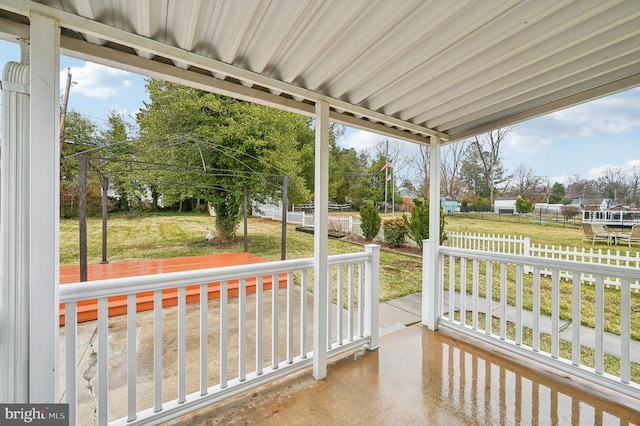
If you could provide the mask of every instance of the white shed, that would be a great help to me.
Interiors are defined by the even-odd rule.
[[[495,200],[494,205],[494,212],[504,214],[516,214],[516,208],[515,203],[517,197],[500,197]]]

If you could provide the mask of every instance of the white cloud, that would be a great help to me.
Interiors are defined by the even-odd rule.
[[[129,72],[112,68],[86,61],[83,67],[71,67],[70,70],[74,84],[71,89],[70,96],[74,96],[78,94],[91,98],[105,99],[123,96],[127,93],[127,89],[133,84],[131,80],[127,78],[130,74]],[[63,92],[66,84],[67,74],[67,69],[61,70],[60,81],[61,92]]]
[[[374,147],[377,143],[389,140],[390,142],[396,140],[374,133],[358,129],[348,128],[343,137],[338,140],[340,146],[347,149],[352,148],[359,152]]]
[[[597,137],[627,133],[640,130],[640,88],[637,88],[563,110],[516,125],[513,133],[505,140],[506,155],[510,150],[515,154],[533,154],[553,145],[557,140]]]
[[[522,131],[517,131],[510,134],[505,140],[505,153],[508,158],[510,150],[525,154],[532,154],[541,150],[545,147],[549,146],[553,143],[552,139],[547,136],[537,135]]]
[[[629,160],[622,164],[605,164],[590,168],[587,173],[587,179],[598,179],[603,172],[608,169],[614,169],[621,168],[625,172],[629,172],[635,168],[640,166],[640,159],[633,159]]]

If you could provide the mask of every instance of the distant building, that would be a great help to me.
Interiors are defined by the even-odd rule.
[[[619,208],[619,204],[615,201],[611,199],[607,198],[604,198],[599,205],[599,210],[602,211],[617,209]]]
[[[516,214],[516,207],[515,205],[517,197],[497,197],[494,202],[494,212],[501,214]]]
[[[460,211],[461,203],[456,200],[451,199],[447,197],[442,196],[441,199],[441,203],[443,210],[445,214],[450,213],[459,213]]]
[[[421,194],[406,187],[402,187],[398,189],[398,194],[402,197],[403,203],[398,206],[398,211],[405,212],[411,212],[415,206],[414,199],[424,200]]]
[[[561,213],[564,205],[562,204],[557,204],[539,203],[535,203],[534,208],[534,212],[553,213]]]

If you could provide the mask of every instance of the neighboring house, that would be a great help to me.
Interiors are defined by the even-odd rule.
[[[516,208],[515,204],[517,197],[497,197],[494,202],[494,212],[504,214],[516,214]]]
[[[444,213],[459,213],[460,209],[461,203],[456,200],[453,200],[447,197],[443,196],[441,198],[441,203]]]
[[[602,211],[610,210],[615,209],[619,207],[619,204],[615,201],[611,199],[607,198],[605,198],[600,202],[599,206],[599,210]]]
[[[419,199],[424,201],[424,197],[418,192],[405,187],[400,187],[397,193],[402,197],[403,203],[398,206],[397,210],[403,212],[411,212],[415,206],[414,199]]]

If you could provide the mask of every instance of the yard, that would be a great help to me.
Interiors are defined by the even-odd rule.
[[[243,241],[241,237],[231,244],[220,244],[214,240],[210,242],[204,238],[213,227],[212,218],[207,215],[183,214],[158,214],[141,216],[115,215],[109,218],[108,260],[112,262],[136,259],[166,258],[243,251]],[[504,220],[498,221],[480,217],[448,216],[446,230],[492,234],[518,235],[529,237],[533,243],[591,248],[598,250],[627,251],[627,246],[608,246],[605,242],[594,245],[582,241],[582,233],[576,225],[548,224],[544,225],[532,224],[528,221]],[[417,255],[382,249],[380,263],[380,300],[385,301],[421,291],[422,275],[422,259]],[[266,219],[251,218],[248,223],[250,252],[272,261],[280,260],[280,246],[281,226],[279,222]],[[73,265],[78,263],[79,254],[78,231],[78,220],[64,219],[61,223],[61,236],[60,259],[61,265]],[[289,225],[287,231],[287,259],[313,257],[313,235],[295,231],[295,226]],[[607,288],[606,293],[605,331],[617,334],[619,330],[619,314],[620,298],[618,289]],[[99,263],[101,259],[101,218],[90,218],[88,222],[88,263]],[[595,314],[591,306],[595,296],[593,286],[583,285],[582,290],[582,324],[593,327]],[[338,254],[362,250],[361,245],[347,240],[329,238],[329,254]],[[633,292],[631,301],[632,321],[632,337],[640,341],[640,294]],[[563,281],[561,287],[561,318],[570,320],[571,283]],[[541,308],[542,314],[550,314],[550,279],[542,278],[541,284],[543,296]],[[524,309],[532,309],[530,286],[524,285]],[[510,303],[514,303],[513,278],[511,278],[507,295]],[[607,371],[615,372],[618,362],[612,360],[607,363]],[[634,365],[634,380],[640,379],[640,370]],[[484,294],[483,277],[481,276],[480,294]],[[494,298],[500,293],[496,286],[493,291]],[[493,281],[495,287],[499,281],[496,275]],[[531,276],[525,276],[526,283],[531,282]],[[592,354],[584,353],[586,359],[592,358]],[[630,248],[635,255],[637,248]],[[472,282],[470,275],[466,282]],[[466,273],[471,275],[471,267]]]

